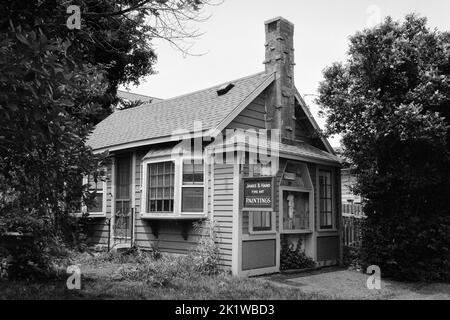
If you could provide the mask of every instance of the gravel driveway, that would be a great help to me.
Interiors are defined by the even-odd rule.
[[[431,284],[417,283],[405,283],[381,279],[381,290],[369,290],[366,286],[368,275],[356,271],[337,269],[330,269],[302,274],[278,274],[267,277],[268,280],[278,285],[298,288],[306,293],[318,293],[330,297],[330,299],[400,299],[404,300],[427,299],[441,299],[450,300],[450,284],[438,283]]]

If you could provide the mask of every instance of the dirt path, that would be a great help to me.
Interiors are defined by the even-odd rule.
[[[403,283],[381,279],[381,290],[369,290],[366,286],[368,275],[354,271],[348,270],[343,270],[331,269],[328,271],[316,272],[304,274],[289,275],[281,274],[271,276],[267,278],[273,283],[284,286],[292,287],[296,287],[307,293],[313,293],[322,294],[334,299],[402,299],[406,300],[417,299],[441,299],[450,300],[450,284],[433,284]]]

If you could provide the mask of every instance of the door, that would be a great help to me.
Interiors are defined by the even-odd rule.
[[[115,206],[114,229],[114,245],[120,244],[131,245],[132,240],[133,222],[133,209],[131,205],[132,189],[132,169],[131,162],[132,160],[130,156],[122,156],[116,158],[115,167]]]

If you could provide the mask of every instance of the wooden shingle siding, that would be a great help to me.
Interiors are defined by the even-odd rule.
[[[93,222],[89,224],[88,229],[89,243],[93,245],[101,244],[103,245],[107,245],[109,236],[108,231],[108,224],[106,223],[107,219],[102,219],[98,218],[100,219],[94,219],[94,221]]]
[[[259,96],[242,111],[226,128],[233,129],[239,128],[244,129],[265,129],[265,113],[266,115],[265,106],[265,94],[263,93]]]
[[[216,224],[215,229],[220,256],[220,264],[222,267],[229,268],[231,267],[232,253],[232,232],[233,210],[233,200],[234,196],[233,189],[233,165],[223,164],[214,164],[213,182],[214,184],[213,188],[214,192],[213,199],[213,211],[214,219]]]

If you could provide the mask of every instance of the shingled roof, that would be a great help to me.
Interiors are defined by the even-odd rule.
[[[165,100],[142,105],[134,108],[116,111],[98,124],[88,140],[88,144],[95,150],[104,149],[136,142],[166,137],[170,138],[174,131],[182,129],[192,132],[194,128],[194,121],[201,121],[203,130],[205,131],[216,128],[245,100],[263,85],[267,85],[266,81],[274,75],[262,72],[254,75],[232,81],[199,91]],[[217,90],[228,83],[233,83],[234,87],[225,94],[218,95]]]
[[[253,150],[254,153],[263,146],[268,155],[279,154],[285,157],[290,155],[296,157],[301,157],[310,160],[338,164],[342,162],[341,158],[329,152],[320,149],[302,141],[292,141],[296,144],[286,144],[279,141],[274,141],[270,140],[264,131],[250,134],[248,132],[240,131],[236,131],[227,136],[223,140],[216,141],[210,145],[208,147],[211,152],[217,153],[221,153],[236,149],[247,151]],[[260,142],[264,140],[264,144]]]
[[[161,99],[145,95],[133,93],[126,91],[121,90],[117,90],[117,96],[123,99],[125,99],[129,101],[135,101],[152,102],[154,103],[160,101],[164,100],[162,99]]]

